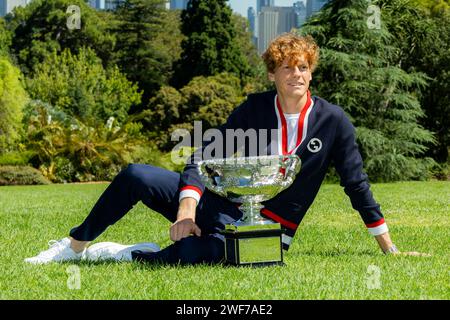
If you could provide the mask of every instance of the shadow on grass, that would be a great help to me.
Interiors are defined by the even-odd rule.
[[[372,250],[366,249],[362,250],[348,249],[342,248],[338,249],[337,247],[333,249],[328,249],[320,251],[316,249],[302,250],[299,251],[294,254],[290,254],[290,257],[312,256],[325,257],[331,257],[352,256],[360,256],[373,257],[380,256],[381,253],[376,253]]]
[[[225,270],[234,270],[238,269],[242,270],[249,269],[265,269],[282,268],[286,267],[286,264],[282,265],[247,265],[237,266],[224,263],[199,263],[194,265],[190,264],[181,264],[183,263],[172,264],[157,262],[142,262],[138,261],[120,262],[111,259],[109,260],[89,261],[85,260],[77,261],[68,261],[62,262],[59,264],[68,266],[75,265],[81,267],[106,266],[122,265],[131,266],[133,270],[148,270],[171,269],[198,269],[205,268]]]
[[[130,266],[135,270],[148,270],[171,269],[179,269],[206,268],[226,270],[240,269],[243,270],[248,269],[283,268],[289,264],[279,265],[247,265],[237,266],[224,263],[200,263],[195,265],[178,263],[172,264],[158,262],[138,261],[121,262],[111,259],[106,260],[90,261],[86,260],[76,261],[68,261],[60,263],[63,265],[76,265],[80,267],[107,266],[119,265]],[[289,253],[289,259],[300,259],[303,257],[320,257],[325,258],[348,257],[364,257],[371,258],[380,256],[380,253],[367,249],[357,250],[348,248],[329,248],[331,249],[319,250],[315,249],[301,250],[297,250]]]
[[[219,268],[229,267],[222,264],[200,263],[195,265],[181,264],[182,263],[174,264],[170,264],[158,262],[150,263],[152,262],[128,261],[124,261],[120,262],[112,259],[107,259],[103,260],[93,261],[84,260],[78,261],[80,260],[68,261],[60,262],[61,265],[65,265],[69,266],[72,265],[76,265],[80,267],[100,266],[117,265],[130,265],[134,268],[139,269],[155,269],[178,268],[212,267]]]

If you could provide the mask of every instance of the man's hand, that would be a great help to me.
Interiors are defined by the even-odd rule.
[[[193,234],[197,236],[201,236],[201,231],[199,227],[195,223],[195,212],[197,203],[195,199],[191,198],[185,198],[180,201],[180,203],[177,215],[177,219],[174,224],[170,227],[170,237],[172,241],[178,241]]]
[[[170,228],[170,237],[173,242],[178,241],[193,234],[197,236],[201,236],[201,231],[199,227],[197,226],[193,220],[189,218],[186,218],[181,220],[177,220]]]
[[[389,250],[393,245],[388,232],[385,233],[380,235],[374,236],[383,252],[388,252],[393,255],[415,256],[422,256],[427,257],[431,256],[430,254],[417,252],[401,252],[397,250],[398,251],[390,252],[389,251]]]

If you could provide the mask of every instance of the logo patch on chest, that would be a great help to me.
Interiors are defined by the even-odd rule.
[[[307,148],[310,152],[315,153],[319,152],[320,151],[322,147],[322,143],[320,139],[316,138],[313,138],[308,142],[307,147]]]

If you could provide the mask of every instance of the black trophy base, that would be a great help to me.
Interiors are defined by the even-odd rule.
[[[276,266],[281,266],[285,265],[283,261],[283,254],[281,237],[283,232],[279,223],[269,225],[239,226],[228,226],[222,233],[225,237],[225,264],[235,266],[249,266],[253,267]]]

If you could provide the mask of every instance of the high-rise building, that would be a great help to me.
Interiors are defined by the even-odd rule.
[[[306,4],[307,14],[307,18],[308,18],[321,9],[328,1],[329,0],[307,0],[307,6]]]
[[[15,7],[20,6],[25,6],[32,0],[0,0],[0,16],[4,16],[12,11]]]
[[[252,35],[255,35],[256,28],[255,30],[256,24],[256,13],[253,7],[249,7],[247,11],[247,17],[249,21],[249,24]]]
[[[89,5],[99,10],[115,10],[117,7],[118,6],[124,2],[126,1],[124,0],[89,0]]]
[[[183,10],[187,8],[187,6],[188,0],[170,0],[170,9],[174,10],[177,9]]]
[[[296,1],[293,6],[295,14],[295,26],[296,28],[300,28],[305,22],[307,18],[307,13],[306,8],[303,2],[299,1]]]
[[[267,48],[269,43],[277,36],[281,34],[286,32],[290,32],[294,28],[296,28],[296,15],[294,7],[263,7],[258,17],[259,22],[258,37],[258,52],[263,53]]]
[[[92,7],[97,9],[104,10],[105,8],[105,0],[90,0],[89,3],[91,7],[92,5]]]
[[[256,13],[258,16],[260,12],[263,7],[273,7],[274,5],[274,0],[257,0],[257,9]]]

